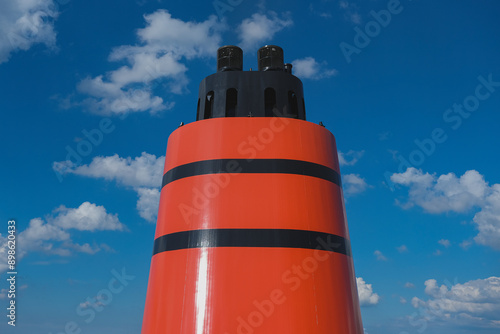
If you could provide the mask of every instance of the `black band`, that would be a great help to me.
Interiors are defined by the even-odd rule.
[[[349,241],[341,236],[321,232],[305,230],[279,229],[203,229],[178,232],[164,235],[155,239],[154,246],[153,255],[163,252],[177,250],[192,248],[215,247],[263,247],[286,248],[318,249],[347,255],[351,256]]]
[[[204,160],[186,164],[175,167],[166,172],[163,177],[162,187],[173,181],[188,177],[199,175],[225,173],[274,173],[303,175],[315,177],[327,180],[341,186],[341,181],[339,173],[332,169],[326,166],[306,161],[285,159],[256,159],[252,160],[240,159],[216,159],[214,160]]]

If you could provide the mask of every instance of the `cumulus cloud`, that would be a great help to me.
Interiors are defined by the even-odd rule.
[[[0,235],[0,273],[7,271],[8,267],[7,259],[8,243],[7,236],[2,236],[1,232]]]
[[[203,22],[185,21],[175,18],[167,10],[160,10],[144,16],[146,26],[137,31],[138,45],[125,45],[115,48],[108,57],[110,61],[127,63],[128,64],[102,75],[86,78],[77,85],[78,92],[89,96],[80,103],[96,113],[105,114],[124,114],[130,112],[140,112],[147,111],[153,113],[173,107],[173,103],[164,101],[161,97],[154,95],[154,84],[161,82],[167,85],[170,93],[175,94],[180,94],[184,92],[188,83],[186,73],[188,69],[185,62],[196,58],[215,57],[217,49],[222,39],[220,34],[226,27],[213,15]]]
[[[62,205],[54,211],[57,215],[52,218],[48,218],[52,226],[58,226],[65,230],[70,229],[74,229],[82,231],[109,230],[113,231],[118,230],[120,231],[124,229],[124,225],[118,219],[117,215],[108,214],[103,206],[98,206],[92,203],[84,202],[77,208],[67,208]]]
[[[54,29],[54,20],[58,18],[58,14],[55,3],[51,0],[19,0],[15,1],[0,1],[0,36],[0,64],[9,60],[12,53],[18,50],[22,50],[26,51],[36,44],[44,44],[50,48],[55,48],[56,40],[56,33]]]
[[[344,12],[344,16],[346,20],[356,25],[358,25],[362,23],[362,18],[358,11],[358,6],[355,4],[351,2],[345,1],[339,1],[339,6]]]
[[[429,316],[435,319],[450,323],[473,326],[477,325],[483,327],[500,328],[500,277],[489,277],[491,278],[473,280],[462,284],[448,285],[438,285],[436,279],[430,279],[425,282],[425,292],[430,298],[426,300],[422,300],[416,297],[412,298],[412,305],[416,308],[423,308]]]
[[[396,173],[390,176],[392,182],[409,188],[408,193],[408,201],[399,205],[406,209],[416,206],[423,208],[426,212],[434,214],[449,212],[466,213],[475,208],[479,208],[473,219],[479,232],[474,239],[476,243],[486,245],[496,249],[500,249],[500,184],[489,185],[481,174],[474,170],[467,171],[459,177],[452,173],[445,174],[438,176],[423,172],[414,168],[409,168],[403,173]]]
[[[405,284],[405,288],[411,289],[415,288],[415,285],[414,284],[410,282],[406,282]]]
[[[154,155],[143,152],[140,157],[130,158],[132,157],[122,158],[116,154],[112,156],[102,157],[103,156],[94,157],[90,164],[77,166],[70,161],[55,162],[52,168],[61,174],[73,174],[93,178],[101,178],[110,181],[115,181],[119,184],[133,189],[138,194],[137,208],[139,215],[146,220],[150,222],[155,222],[158,210],[160,192],[159,190],[162,180],[165,156],[157,157]]]
[[[78,92],[91,96],[76,104],[87,107],[91,112],[104,115],[119,114],[124,114],[130,112],[138,112],[149,111],[153,114],[161,110],[170,109],[175,105],[172,103],[165,104],[162,98],[153,95],[151,88],[143,85],[141,89],[129,88],[124,88],[112,82],[104,82],[102,75],[92,78],[87,78],[81,81],[77,86]]]
[[[359,151],[350,150],[346,153],[344,153],[340,151],[338,153],[338,157],[340,166],[350,166],[355,165],[358,161],[364,154],[365,150]]]
[[[375,305],[379,303],[380,298],[378,294],[373,292],[372,284],[367,284],[362,277],[357,277],[356,279],[359,301],[361,306]]]
[[[317,80],[334,76],[339,72],[334,69],[328,69],[326,61],[319,63],[312,57],[304,57],[306,58],[298,59],[292,61],[294,75],[303,79],[308,79]]]
[[[110,247],[105,244],[92,246],[88,243],[80,244],[74,243],[70,243],[68,244],[64,244],[65,246],[78,252],[84,253],[92,255],[95,254],[103,249],[107,250]]]
[[[101,231],[122,231],[127,228],[120,222],[116,214],[109,214],[103,206],[98,206],[92,203],[84,202],[77,208],[68,208],[61,206],[53,211],[52,215],[45,216],[45,220],[41,218],[35,218],[30,221],[29,226],[18,235],[19,241],[24,245],[22,251],[31,247],[53,251],[52,244],[45,243],[45,241],[65,241],[67,246],[71,240],[70,230],[87,231],[93,232],[98,230]],[[89,246],[81,245],[75,245],[74,250],[84,250],[89,253]]]
[[[397,249],[399,253],[403,253],[408,252],[408,249],[406,245],[402,245],[398,247],[397,248]]]
[[[8,292],[9,290],[4,288],[0,290],[0,300],[4,300],[7,299]]]
[[[312,3],[310,3],[309,6],[309,11],[313,14],[323,18],[331,18],[332,16],[331,12],[327,10],[321,9],[315,9],[318,7],[323,7],[321,3],[317,5],[320,5],[318,6]]]
[[[388,260],[381,251],[377,250],[376,251],[375,249],[374,254],[376,257],[378,261],[386,261]]]
[[[345,174],[347,175],[343,175],[342,180],[343,185],[344,193],[348,196],[354,195],[365,191],[369,186],[363,178],[358,175],[360,174]]]
[[[137,209],[141,217],[150,222],[156,222],[157,215],[159,207],[160,193],[159,189],[153,188],[138,188],[137,191],[139,198],[137,202]]]
[[[462,249],[467,250],[473,243],[472,241],[468,240],[464,240],[464,241],[459,244],[459,245]]]
[[[30,220],[28,227],[22,231],[17,236],[17,242],[24,246],[17,250],[17,260],[24,258],[30,252],[36,251],[52,255],[65,256],[69,256],[76,252],[79,253],[94,254],[102,250],[107,250],[110,248],[106,244],[96,245],[90,245],[89,243],[79,244],[72,241],[72,234],[75,230],[80,231],[122,231],[127,228],[120,222],[116,214],[109,214],[104,207],[88,202],[84,202],[77,208],[68,208],[61,206],[53,211],[52,215],[48,215],[43,219],[38,217]],[[0,235],[0,255],[5,255],[8,249],[7,238]],[[6,256],[2,256],[0,260],[0,272],[7,270]]]
[[[5,288],[0,290],[0,300],[7,299],[8,297],[9,289],[5,289]],[[25,284],[18,287],[17,290],[20,291],[24,290],[28,288],[28,286],[29,285]]]
[[[293,25],[293,20],[289,17],[289,13],[282,14],[281,19],[276,12],[270,12],[266,14],[255,13],[249,18],[244,19],[237,29],[240,41],[240,44],[243,49],[252,49],[268,41],[271,41],[276,33],[284,29]]]
[[[442,239],[438,241],[438,243],[446,248],[450,247],[451,246],[451,242],[449,240],[445,239]]]
[[[391,176],[391,181],[397,184],[408,186],[410,199],[407,205],[411,206],[416,205],[420,206],[430,213],[457,212],[465,212],[474,207],[482,204],[489,190],[488,184],[485,181],[483,176],[474,170],[467,171],[460,178],[452,173],[444,174],[438,177],[429,173],[425,173],[412,167],[407,169],[404,173],[396,173]]]
[[[132,157],[122,158],[117,154],[105,157],[101,156],[94,157],[89,165],[76,166],[71,161],[57,162],[53,163],[53,168],[61,174],[74,174],[94,178],[102,178],[109,181],[114,181],[125,186],[136,187],[160,187],[162,180],[164,162],[165,156],[157,157],[154,155],[143,152],[140,157],[130,158]]]

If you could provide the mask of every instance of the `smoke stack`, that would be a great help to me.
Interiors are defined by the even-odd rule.
[[[217,51],[217,72],[205,78],[200,84],[196,122],[180,126],[169,136],[142,330],[142,334],[274,334],[278,333],[297,334],[363,334],[335,140],[334,136],[323,126],[306,121],[302,82],[291,73],[291,65],[283,62],[283,50],[276,46],[266,46],[258,50],[258,71],[243,71],[243,53],[237,46],[224,46]]]

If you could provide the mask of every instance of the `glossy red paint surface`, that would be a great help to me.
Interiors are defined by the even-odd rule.
[[[363,334],[353,264],[350,256],[325,250],[269,247],[207,247],[172,250],[159,253],[152,258],[142,333],[147,334],[248,334],[255,333],[330,334]],[[162,190],[155,238],[171,233],[191,230],[228,228],[291,229],[325,232],[349,238],[341,188],[330,181],[310,176],[290,174],[267,174],[225,173],[192,176],[176,180],[166,185]],[[323,127],[301,120],[273,118],[218,118],[191,123],[178,129],[170,136],[166,156],[165,173],[175,167],[196,161],[216,159],[289,159],[313,162],[339,171],[334,135]]]

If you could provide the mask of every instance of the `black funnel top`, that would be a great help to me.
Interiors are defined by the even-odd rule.
[[[217,71],[226,71],[237,70],[241,71],[243,68],[243,53],[242,49],[236,46],[230,46],[225,46],[218,49],[217,54]]]
[[[283,50],[281,47],[273,45],[266,45],[258,50],[258,67],[259,71],[264,71],[273,70],[280,71],[284,70],[284,65]]]
[[[284,64],[283,49],[277,46],[267,45],[258,50],[258,71],[242,71],[243,65],[243,52],[238,46],[223,46],[217,52],[217,73],[210,75],[200,82],[197,115],[197,120],[221,117],[287,117],[305,120],[305,109],[302,82],[292,74],[292,64]]]

